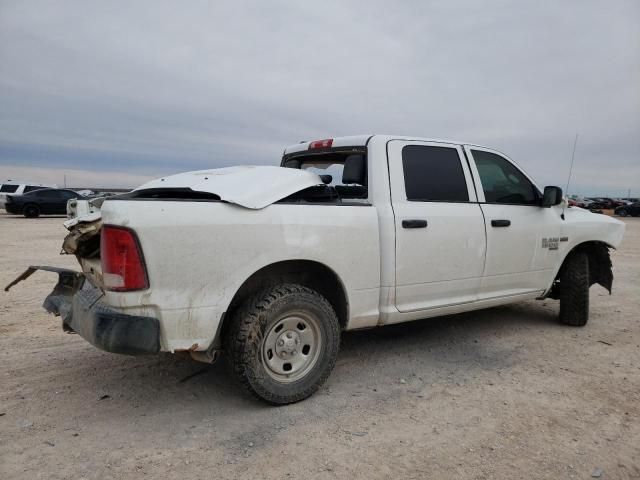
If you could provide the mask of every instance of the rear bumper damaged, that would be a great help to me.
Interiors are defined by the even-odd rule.
[[[160,326],[157,318],[125,314],[111,308],[100,301],[104,293],[88,283],[82,273],[62,268],[32,266],[5,288],[5,292],[17,283],[27,278],[37,270],[43,270],[58,273],[59,277],[58,282],[53,290],[44,300],[43,307],[49,312],[61,317],[64,331],[77,333],[94,346],[109,352],[133,355],[157,353],[160,351]]]

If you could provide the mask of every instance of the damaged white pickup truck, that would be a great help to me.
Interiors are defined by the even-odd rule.
[[[560,322],[581,327],[588,321],[589,287],[596,282],[610,291],[613,280],[609,249],[620,245],[625,225],[610,217],[567,206],[558,187],[539,188],[513,161],[497,151],[470,144],[405,137],[376,135],[335,138],[297,144],[285,150],[280,167],[235,167],[185,173],[152,181],[127,194],[110,197],[67,223],[70,233],[64,242],[63,251],[77,255],[83,272],[33,266],[9,286],[41,269],[59,272],[59,282],[43,304],[48,311],[61,316],[65,331],[75,332],[99,348],[118,353],[188,352],[196,360],[211,362],[224,350],[240,383],[259,398],[277,405],[303,400],[317,390],[331,372],[338,354],[341,332],[484,308],[529,299],[550,297],[560,300]]]

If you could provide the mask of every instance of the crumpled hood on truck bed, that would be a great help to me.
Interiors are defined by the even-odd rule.
[[[186,188],[199,192],[204,192],[217,195],[221,200],[252,209],[260,209],[302,190],[323,183],[318,175],[304,170],[272,166],[237,166],[224,168],[187,172],[165,177],[150,181],[135,189],[137,191],[152,189],[182,189]]]

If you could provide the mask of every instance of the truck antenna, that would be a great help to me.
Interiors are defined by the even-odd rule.
[[[573,166],[574,164],[575,154],[578,138],[578,133],[576,133],[573,146],[573,149],[571,157],[570,167],[569,171],[568,178],[565,190],[565,194],[568,198],[569,192],[569,187],[572,174]]]
[[[576,133],[574,141],[572,153],[571,158],[570,167],[567,182],[564,194],[565,198],[566,196],[566,201],[563,201],[562,205],[562,210],[561,217],[563,221],[565,218],[565,207],[568,203],[569,193],[569,187],[574,163],[575,155],[576,148],[578,139],[578,133]]]

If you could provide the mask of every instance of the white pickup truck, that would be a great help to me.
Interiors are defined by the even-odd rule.
[[[197,360],[211,362],[224,350],[241,385],[265,401],[278,405],[298,401],[314,393],[330,374],[338,354],[341,332],[490,307],[528,299],[559,298],[561,323],[582,327],[588,320],[589,287],[597,282],[610,291],[613,279],[609,250],[620,244],[625,226],[618,220],[567,205],[558,187],[539,188],[513,161],[495,150],[466,143],[396,136],[368,135],[305,142],[286,148],[280,166],[233,167],[185,173],[154,180],[127,194],[107,198],[98,211],[68,221],[64,250],[77,256],[83,272],[32,266],[10,286],[39,269],[59,272],[59,281],[43,306],[62,318],[64,330],[77,333],[103,350],[128,354],[187,352]]]

